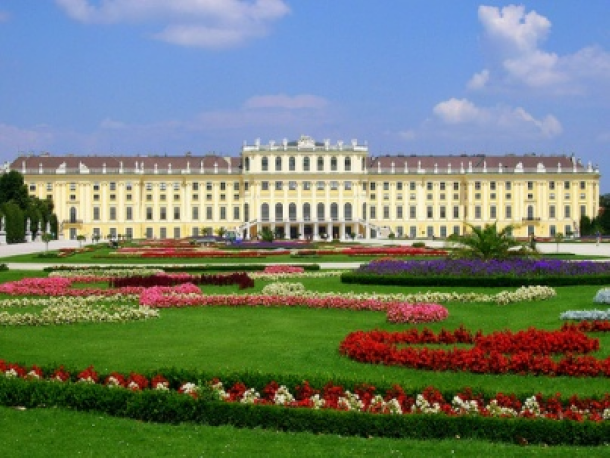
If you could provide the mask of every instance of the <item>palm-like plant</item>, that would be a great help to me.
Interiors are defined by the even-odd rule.
[[[512,248],[520,247],[525,249],[525,245],[515,240],[512,236],[513,225],[508,225],[498,232],[497,222],[486,225],[482,228],[467,224],[471,232],[458,237],[454,242],[456,246],[455,254],[460,257],[472,258],[485,260],[496,259],[505,259],[510,256]]]

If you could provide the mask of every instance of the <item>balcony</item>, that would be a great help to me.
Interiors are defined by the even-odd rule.
[[[531,217],[527,216],[529,217],[524,217],[522,218],[522,222],[540,222],[541,220],[541,218],[539,217]]]

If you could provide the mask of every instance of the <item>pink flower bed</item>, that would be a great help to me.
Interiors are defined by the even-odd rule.
[[[74,297],[97,296],[110,296],[118,294],[127,295],[139,295],[146,288],[138,287],[130,287],[110,289],[91,288],[79,289],[71,289],[72,284],[79,281],[78,278],[66,278],[54,277],[52,278],[28,278],[17,281],[4,283],[0,285],[0,292],[12,296],[70,296]]]
[[[301,267],[284,265],[273,265],[271,266],[266,266],[263,272],[266,273],[273,274],[296,273],[303,273],[305,268]]]
[[[387,320],[392,323],[403,323],[414,324],[441,321],[446,319],[449,315],[448,309],[438,304],[428,303],[417,303],[413,304],[405,303],[393,303],[388,307],[387,316]]]

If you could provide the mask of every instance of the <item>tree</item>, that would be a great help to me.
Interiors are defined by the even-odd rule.
[[[92,239],[96,244],[99,240],[100,240],[101,236],[100,234],[96,232],[96,233],[93,234]]]
[[[11,170],[11,171],[0,176],[0,202],[13,202],[22,210],[26,210],[30,199],[26,185],[25,186],[23,175],[15,170]]]
[[[227,231],[225,227],[223,226],[220,227],[216,229],[216,233],[219,237],[223,237],[226,233]]]
[[[563,233],[559,232],[560,233],[556,233],[554,237],[554,241],[556,242],[556,251],[558,254],[559,250],[559,244],[564,240],[564,236]]]
[[[77,237],[78,242],[79,240],[79,247],[82,247],[82,242],[86,240],[86,236],[82,234],[80,234]]]
[[[50,242],[54,239],[52,234],[44,232],[41,238],[42,240],[45,244],[46,248],[45,247],[45,252],[48,252],[49,241]]]
[[[3,213],[6,218],[6,240],[8,244],[20,243],[24,241],[25,235],[25,215],[21,208],[14,202],[11,201],[3,205]]]
[[[467,223],[465,224],[470,228],[471,232],[458,237],[454,243],[456,248],[455,255],[461,257],[480,259],[484,260],[499,259],[505,259],[509,256],[512,249],[518,247],[524,248],[523,244],[517,241],[512,236],[512,232],[515,226],[509,225],[498,231],[497,222],[486,225],[482,229]]]
[[[264,227],[261,232],[261,239],[264,241],[269,242],[273,242],[274,238],[274,234],[269,227]]]

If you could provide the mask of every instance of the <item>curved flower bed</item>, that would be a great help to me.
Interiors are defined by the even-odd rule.
[[[202,398],[232,403],[346,411],[374,414],[406,415],[433,414],[457,417],[468,416],[537,419],[564,420],[601,422],[610,420],[610,395],[606,394],[602,399],[579,398],[576,394],[565,403],[558,394],[546,397],[539,394],[522,399],[512,394],[500,393],[490,396],[474,392],[469,387],[445,396],[437,389],[429,387],[418,393],[409,393],[397,384],[384,392],[369,384],[357,384],[351,391],[329,381],[322,388],[314,388],[306,381],[291,388],[272,380],[259,387],[249,387],[241,382],[236,382],[225,388],[221,380],[217,379],[196,382],[182,381],[177,384],[160,374],[149,378],[141,374],[132,372],[128,375],[115,372],[102,376],[91,366],[75,374],[69,372],[62,366],[47,373],[35,365],[30,368],[21,365],[0,360],[0,374],[7,378],[19,378],[27,380],[47,381],[66,384],[70,383],[103,385],[111,389],[124,389],[132,391],[152,390],[181,393],[195,399]]]
[[[400,324],[408,323],[409,324],[417,324],[441,321],[447,319],[449,315],[448,309],[438,304],[420,303],[411,304],[407,303],[393,303],[388,307],[387,316],[388,322]]]
[[[484,335],[480,331],[474,334],[462,327],[454,331],[442,330],[437,334],[427,329],[420,331],[413,329],[404,332],[372,331],[357,331],[349,334],[341,343],[339,349],[340,353],[356,361],[373,364],[393,365],[417,369],[441,371],[466,371],[485,374],[495,374],[512,373],[521,375],[610,376],[610,357],[601,360],[587,354],[599,349],[599,340],[587,337],[578,326],[564,325],[561,330],[545,331],[532,328],[514,333],[510,330]],[[453,345],[457,343],[464,344],[474,344],[472,348],[433,349],[424,347],[415,347],[411,345],[434,344]],[[552,357],[556,355],[564,355],[557,361]]]
[[[71,289],[72,284],[79,282],[79,277],[72,278],[28,278],[16,281],[0,284],[0,293],[15,296],[59,296],[61,295],[74,297],[126,295],[138,295],[146,288],[138,287],[131,287],[111,289],[92,288],[78,289]]]

